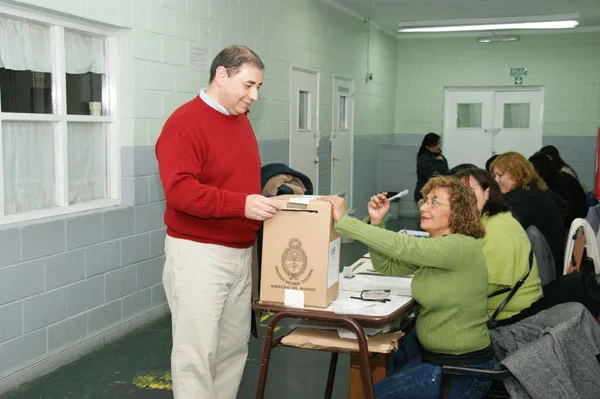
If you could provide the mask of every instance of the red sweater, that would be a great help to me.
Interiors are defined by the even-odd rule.
[[[159,167],[159,171],[166,199],[166,206],[164,220],[167,226],[167,233],[173,237],[237,248],[246,248],[253,245],[260,222],[245,218],[245,202],[248,194],[257,194],[261,193],[260,172],[261,167],[256,138],[246,115],[227,116],[208,105],[197,95],[193,100],[179,107],[167,120],[157,141],[155,149]]]

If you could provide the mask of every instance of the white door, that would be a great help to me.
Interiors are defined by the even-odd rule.
[[[353,139],[354,127],[353,123],[354,105],[354,80],[347,78],[338,76],[334,76],[333,84],[332,111],[332,129],[330,137],[331,145],[331,186],[330,193],[345,197],[348,209],[352,209],[353,150]]]
[[[463,163],[471,163],[481,167],[485,166],[485,161],[489,158],[492,150],[490,138],[486,132],[487,128],[491,128],[493,117],[493,92],[489,91],[445,91],[444,130],[442,144],[443,152],[448,161],[450,167]]]
[[[494,126],[495,130],[492,135],[492,154],[500,154],[509,151],[517,151],[527,158],[542,148],[543,98],[543,93],[540,89],[535,91],[521,91],[517,92],[497,91],[494,96]]]
[[[304,69],[292,68],[291,73],[291,79],[290,102],[291,106],[290,121],[289,166],[309,177],[313,185],[314,195],[318,194],[318,172],[319,168],[318,145],[320,137],[318,125],[319,83],[319,76],[318,72]]]
[[[446,89],[445,96],[443,150],[450,167],[463,163],[472,163],[483,168],[487,159],[493,155],[509,151],[517,151],[527,158],[540,149],[542,144],[543,100],[543,90],[539,88],[517,89],[500,89]]]

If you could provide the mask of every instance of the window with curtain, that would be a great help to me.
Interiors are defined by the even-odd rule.
[[[0,7],[0,223],[43,217],[111,205],[118,203],[116,159],[116,125],[109,99],[115,96],[110,91],[112,75],[109,62],[116,46],[114,33],[103,31],[99,28],[69,24],[65,27],[58,21],[43,19],[37,20],[36,16],[4,14]]]

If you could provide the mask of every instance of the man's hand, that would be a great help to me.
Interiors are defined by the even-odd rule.
[[[271,218],[281,209],[281,205],[279,201],[256,194],[246,196],[245,211],[245,216],[249,219],[263,221]]]

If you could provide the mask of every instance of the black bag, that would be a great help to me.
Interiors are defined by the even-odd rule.
[[[533,252],[534,251],[530,250],[529,259],[529,268],[525,276],[518,281],[512,288],[505,288],[497,291],[489,295],[488,298],[489,298],[508,292],[510,293],[507,296],[501,303],[487,322],[488,329],[493,329],[498,326],[498,322],[496,319],[498,315],[512,298],[520,287],[522,286],[529,275],[531,271],[532,267],[533,259]]]

